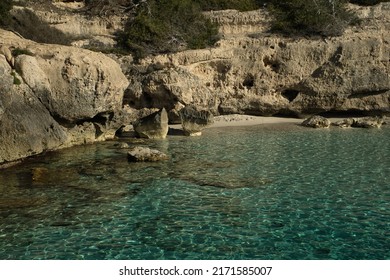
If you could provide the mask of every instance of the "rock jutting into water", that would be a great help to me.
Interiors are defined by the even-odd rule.
[[[140,119],[134,123],[134,129],[137,134],[142,138],[155,139],[162,139],[166,138],[169,129],[168,124],[168,117],[167,112],[164,108],[158,111]]]
[[[320,116],[313,116],[307,119],[302,122],[302,126],[316,128],[327,128],[329,127],[331,123],[327,118]]]
[[[114,137],[115,133],[122,125],[121,117],[123,94],[128,82],[117,63],[112,59],[100,53],[68,46],[40,44],[20,37],[11,32],[0,29],[0,40],[4,48],[22,50],[23,54],[13,57],[15,62],[14,67],[7,51],[7,57],[0,54],[0,117],[1,121],[0,140],[0,164],[18,160],[50,150],[55,150],[66,147],[110,139]]]
[[[380,128],[384,122],[384,118],[382,117],[365,117],[363,118],[357,118],[353,119],[353,124],[352,122],[351,127],[366,128]]]
[[[213,123],[213,116],[211,112],[207,110],[200,109],[192,105],[189,105],[180,110],[179,114],[181,118],[183,130],[185,135],[190,136],[197,136],[201,135],[203,129]]]
[[[131,162],[153,162],[167,160],[169,157],[165,154],[157,150],[144,147],[137,146],[128,151],[128,161]]]
[[[379,128],[384,124],[386,123],[384,117],[364,117],[360,118],[349,118],[339,121],[332,123],[332,125],[345,128],[345,127],[366,128]]]

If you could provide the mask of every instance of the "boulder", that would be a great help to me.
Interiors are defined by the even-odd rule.
[[[362,118],[354,118],[351,127],[366,128],[380,128],[385,121],[383,117],[364,117]]]
[[[168,158],[169,157],[165,154],[157,150],[144,147],[137,146],[128,151],[128,161],[131,162],[153,162],[167,160]]]
[[[329,127],[331,123],[327,118],[320,116],[314,115],[316,116],[312,116],[303,121],[301,125],[306,127],[319,128],[327,128]]]
[[[66,46],[41,44],[24,39],[11,32],[0,29],[1,52],[0,61],[0,164],[5,164],[47,151],[87,143],[91,143],[114,138],[116,132],[123,124],[134,121],[132,110],[125,111],[122,105],[124,91],[129,83],[118,64],[112,59],[103,54]],[[21,49],[23,53],[12,58],[9,49]],[[12,68],[14,59],[16,64]]]
[[[302,122],[302,126],[316,128],[327,128],[329,127],[331,123],[327,118],[320,116],[315,115],[307,119]]]
[[[158,111],[140,119],[134,123],[134,129],[137,134],[142,138],[155,139],[162,139],[166,138],[168,131],[168,116],[167,112],[164,108]]]
[[[213,123],[213,116],[211,112],[207,110],[203,110],[191,105],[189,105],[180,110],[180,114],[183,130],[185,135],[190,136],[198,136],[202,134],[202,130]]]

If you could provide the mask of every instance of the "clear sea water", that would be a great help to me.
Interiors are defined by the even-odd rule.
[[[0,259],[217,259],[390,259],[390,126],[379,129],[308,129],[291,124],[247,127],[207,129],[201,137],[170,136],[161,141],[121,139],[131,145],[143,145],[159,149],[170,156],[169,161],[158,163],[128,163],[125,151],[118,148],[115,141],[67,149],[32,158],[15,167],[0,171]]]

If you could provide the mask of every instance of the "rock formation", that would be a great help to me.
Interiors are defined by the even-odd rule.
[[[169,129],[168,124],[168,116],[164,107],[163,109],[142,118],[136,121],[133,126],[136,132],[139,136],[143,138],[154,139],[162,139],[166,138]]]
[[[189,105],[180,110],[179,114],[180,114],[183,130],[185,135],[190,136],[197,136],[201,135],[203,129],[213,123],[213,115],[207,110],[202,110],[192,105]]]
[[[330,126],[331,122],[327,118],[320,116],[315,115],[307,119],[302,122],[302,126],[316,128],[327,128]]]
[[[14,34],[0,29],[0,36],[3,46],[27,50],[32,55],[20,55],[15,58],[15,71],[4,56],[0,54],[0,121],[1,125],[0,140],[2,144],[0,148],[0,164],[16,160],[48,150],[113,138],[116,130],[120,128],[126,115],[123,111],[122,104],[124,89],[128,86],[128,82],[117,63],[105,55],[81,49],[56,45],[45,45],[22,39]]]

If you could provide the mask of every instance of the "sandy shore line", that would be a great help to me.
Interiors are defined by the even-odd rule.
[[[219,127],[242,126],[248,126],[266,124],[273,124],[290,123],[294,123],[299,124],[303,122],[303,119],[294,118],[272,117],[257,116],[243,115],[234,114],[231,115],[218,116],[214,118],[214,123],[210,126],[211,128],[215,127]]]
[[[229,127],[248,126],[252,126],[264,124],[275,124],[290,123],[294,123],[298,124],[302,123],[303,119],[293,118],[271,117],[257,116],[245,115],[234,114],[228,115],[218,116],[214,117],[214,123],[207,128]],[[176,129],[180,129],[182,128],[181,124],[176,124],[174,125],[169,125],[170,128]]]

